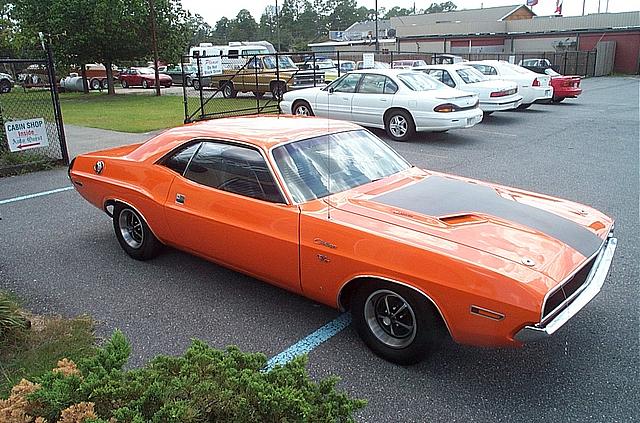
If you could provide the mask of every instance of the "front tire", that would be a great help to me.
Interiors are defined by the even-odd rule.
[[[388,114],[385,120],[385,128],[388,135],[395,141],[405,141],[412,137],[415,133],[415,125],[412,117],[407,111],[401,110],[394,110]]]
[[[428,356],[440,343],[443,336],[443,326],[439,316],[432,305],[416,291],[400,285],[381,281],[367,281],[360,286],[353,297],[352,315],[355,328],[363,340],[374,353],[391,362],[403,365],[408,365],[418,363]]]
[[[194,89],[198,91],[200,90],[200,81],[197,79],[196,79],[192,81],[192,84],[191,84]]]
[[[313,110],[312,109],[308,102],[304,101],[296,101],[298,102],[294,103],[292,111],[294,115],[309,116],[314,116]]]
[[[113,224],[117,240],[125,252],[131,257],[137,260],[147,260],[156,256],[159,252],[162,245],[152,232],[147,224],[138,212],[128,205],[118,204],[114,206],[113,217]]]
[[[224,98],[234,98],[237,96],[237,92],[234,88],[234,86],[232,82],[227,81],[223,83],[222,92]]]
[[[123,79],[121,82],[121,87],[125,89],[129,87],[129,85],[127,81]]]
[[[282,82],[276,82],[271,84],[271,93],[274,99],[275,99],[279,101],[283,99],[282,98],[287,89],[286,90],[286,85]]]
[[[99,79],[95,79],[95,78],[90,80],[90,89],[95,90],[100,90],[101,88],[101,83]]]
[[[149,82],[148,84],[147,80],[143,80],[142,83],[142,88],[144,89],[148,89],[149,87]]]

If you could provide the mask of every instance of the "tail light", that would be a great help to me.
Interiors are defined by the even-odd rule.
[[[445,103],[447,104],[442,104],[435,107],[434,110],[436,112],[448,113],[458,111],[459,107],[455,105],[450,103]]]
[[[492,92],[490,95],[490,97],[503,97],[508,95],[506,91],[499,91],[497,92]]]
[[[538,78],[535,78],[532,84],[532,86],[537,87],[541,86],[541,84]]]

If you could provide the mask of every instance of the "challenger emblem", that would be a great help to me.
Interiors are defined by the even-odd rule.
[[[94,166],[94,170],[96,174],[100,174],[103,171],[104,167],[104,162],[102,161],[97,161],[95,165]]]
[[[328,248],[334,249],[338,248],[333,244],[329,242],[323,240],[319,238],[315,238],[314,241],[315,244],[324,246]]]

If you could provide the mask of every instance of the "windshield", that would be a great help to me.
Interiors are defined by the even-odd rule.
[[[470,68],[458,69],[457,68],[456,72],[461,78],[465,83],[470,84],[481,82],[489,79],[483,74],[474,68],[468,67]]]
[[[433,78],[428,76],[421,72],[413,72],[411,73],[399,74],[398,77],[408,88],[414,91],[425,91],[437,89],[442,88],[444,84],[441,83]]]
[[[290,143],[274,148],[273,153],[276,164],[282,175],[285,183],[295,202],[300,203],[324,197],[369,183],[409,168],[409,164],[377,137],[364,130],[357,130],[331,134]]]
[[[296,69],[297,67],[289,56],[278,56],[278,64],[279,68],[290,69]],[[264,56],[263,61],[265,68],[270,69],[276,69],[276,56]]]
[[[355,68],[355,63],[353,62],[340,62],[340,67],[341,71],[353,71]]]

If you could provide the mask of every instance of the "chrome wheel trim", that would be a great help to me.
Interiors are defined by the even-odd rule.
[[[296,107],[295,114],[298,115],[306,116],[310,116],[310,111],[309,109],[306,105],[302,104],[301,104]]]
[[[133,210],[127,208],[121,211],[118,218],[118,226],[119,226],[121,235],[127,245],[134,249],[139,249],[142,245],[144,241],[144,232],[141,219]]]
[[[365,303],[364,312],[364,317],[367,324],[373,335],[381,342],[385,345],[391,348],[400,349],[407,347],[412,343],[416,336],[417,331],[415,314],[410,304],[401,296],[395,292],[383,289],[376,291],[369,295]]]
[[[398,137],[403,137],[407,133],[408,127],[408,123],[406,119],[401,115],[395,115],[391,117],[389,124],[389,129],[393,136]]]
[[[232,86],[229,84],[225,84],[224,88],[223,89],[223,96],[226,98],[230,98],[232,94]]]

